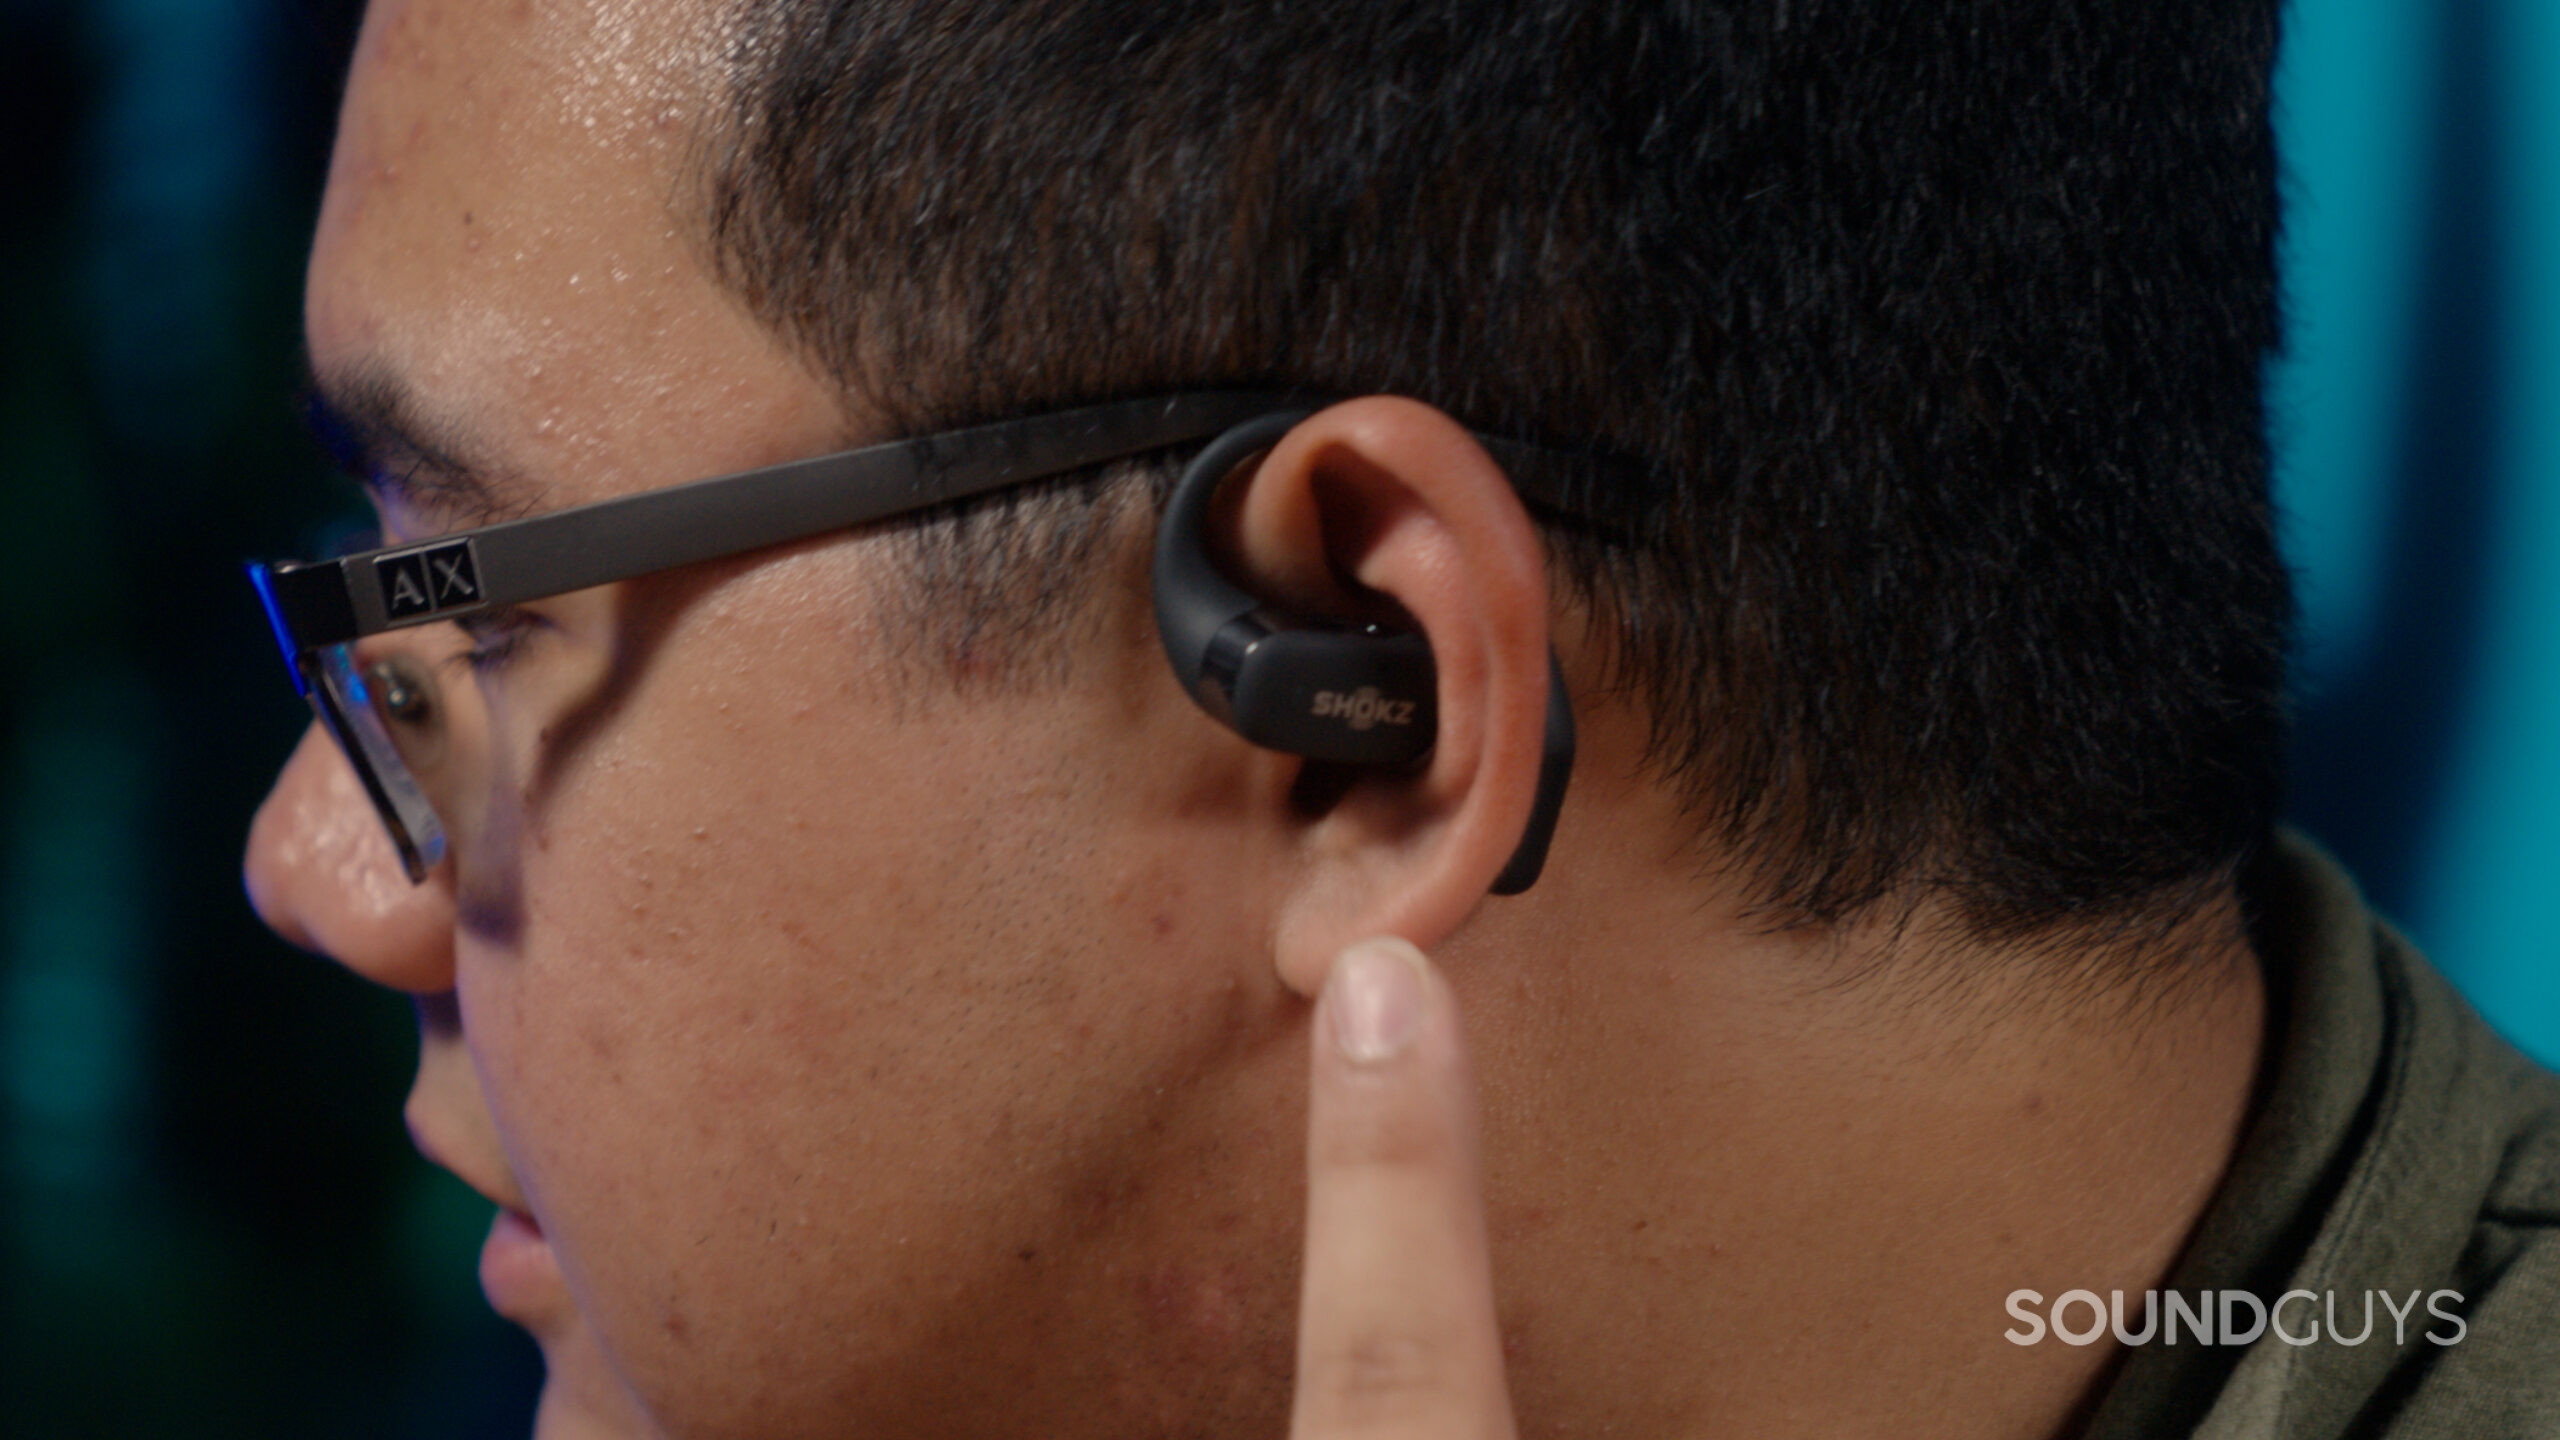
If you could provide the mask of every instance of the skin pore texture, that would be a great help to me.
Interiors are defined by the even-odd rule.
[[[1326,411],[1275,450],[1234,515],[1233,552],[1266,592],[1347,605],[1335,576],[1390,597],[1429,634],[1442,670],[1442,743],[1419,775],[1363,779],[1321,814],[1291,803],[1299,761],[1246,747],[1179,693],[1151,633],[1142,530],[1123,536],[1059,684],[961,694],[896,658],[888,545],[859,532],[535,604],[504,663],[476,675],[446,628],[383,638],[435,667],[454,733],[427,783],[454,836],[452,860],[411,889],[337,752],[314,732],[290,759],[250,838],[251,895],[279,933],[421,998],[422,1062],[407,1117],[424,1150],[519,1218],[482,1278],[550,1361],[541,1436],[1278,1435],[1286,1425],[1302,1218],[1308,1000],[1334,950],[1366,934],[1399,933],[1430,951],[1455,992],[1482,1088],[1486,1206],[1509,1377],[1523,1433],[2037,1436],[2063,1429],[2112,1365],[2111,1347],[2011,1346],[2006,1293],[2156,1285],[2218,1182],[2247,1112],[2265,1018],[2259,976],[2226,891],[2167,939],[2184,983],[2140,996],[2039,982],[2064,954],[1882,953],[1939,928],[1767,933],[1749,921],[1643,763],[1644,717],[1603,688],[1576,615],[1547,599],[1536,533],[1483,452],[1425,406],[1374,398]],[[683,208],[686,149],[717,85],[715,6],[650,0],[377,0],[359,43],[309,276],[307,336],[322,384],[385,391],[441,458],[400,466],[382,501],[389,532],[422,537],[512,511],[555,508],[885,438],[703,274]],[[1582,753],[1545,878],[1523,899],[1482,901],[1527,812],[1550,639],[1574,683]]]

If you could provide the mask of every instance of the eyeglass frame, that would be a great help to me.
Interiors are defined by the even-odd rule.
[[[413,884],[422,883],[447,850],[443,824],[373,708],[368,682],[349,649],[356,640],[734,556],[906,515],[1147,453],[1210,439],[1249,420],[1318,403],[1302,392],[1237,390],[1191,392],[1083,407],[903,439],[688,482],[322,561],[254,562],[246,567],[297,691],[348,757]],[[1479,435],[1523,497],[1570,516],[1564,496],[1540,482],[1539,448]]]

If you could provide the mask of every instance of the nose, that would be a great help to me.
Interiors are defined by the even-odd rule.
[[[453,989],[453,903],[449,861],[416,886],[410,883],[356,775],[334,742],[316,723],[307,730],[253,821],[243,868],[247,893],[260,918],[289,943],[330,956],[366,978],[411,993],[432,994]]]

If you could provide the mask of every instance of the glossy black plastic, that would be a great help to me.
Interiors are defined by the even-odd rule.
[[[1426,638],[1416,633],[1330,624],[1281,613],[1250,596],[1217,570],[1205,540],[1212,504],[1228,476],[1309,416],[1304,409],[1283,409],[1240,423],[1211,442],[1187,467],[1170,498],[1156,538],[1153,600],[1160,636],[1182,686],[1209,714],[1257,745],[1322,761],[1371,765],[1406,765],[1427,753],[1436,739],[1436,671]],[[1538,793],[1520,845],[1491,888],[1495,894],[1518,894],[1536,881],[1549,846],[1574,757],[1575,727],[1560,670],[1551,655],[1548,705]]]

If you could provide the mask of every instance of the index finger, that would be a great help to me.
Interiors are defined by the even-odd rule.
[[[1505,1385],[1480,1195],[1473,1086],[1449,990],[1416,948],[1388,938],[1355,944],[1337,960],[1321,994],[1314,1023],[1310,1109],[1308,1217],[1292,1439],[1507,1440],[1515,1431]]]

